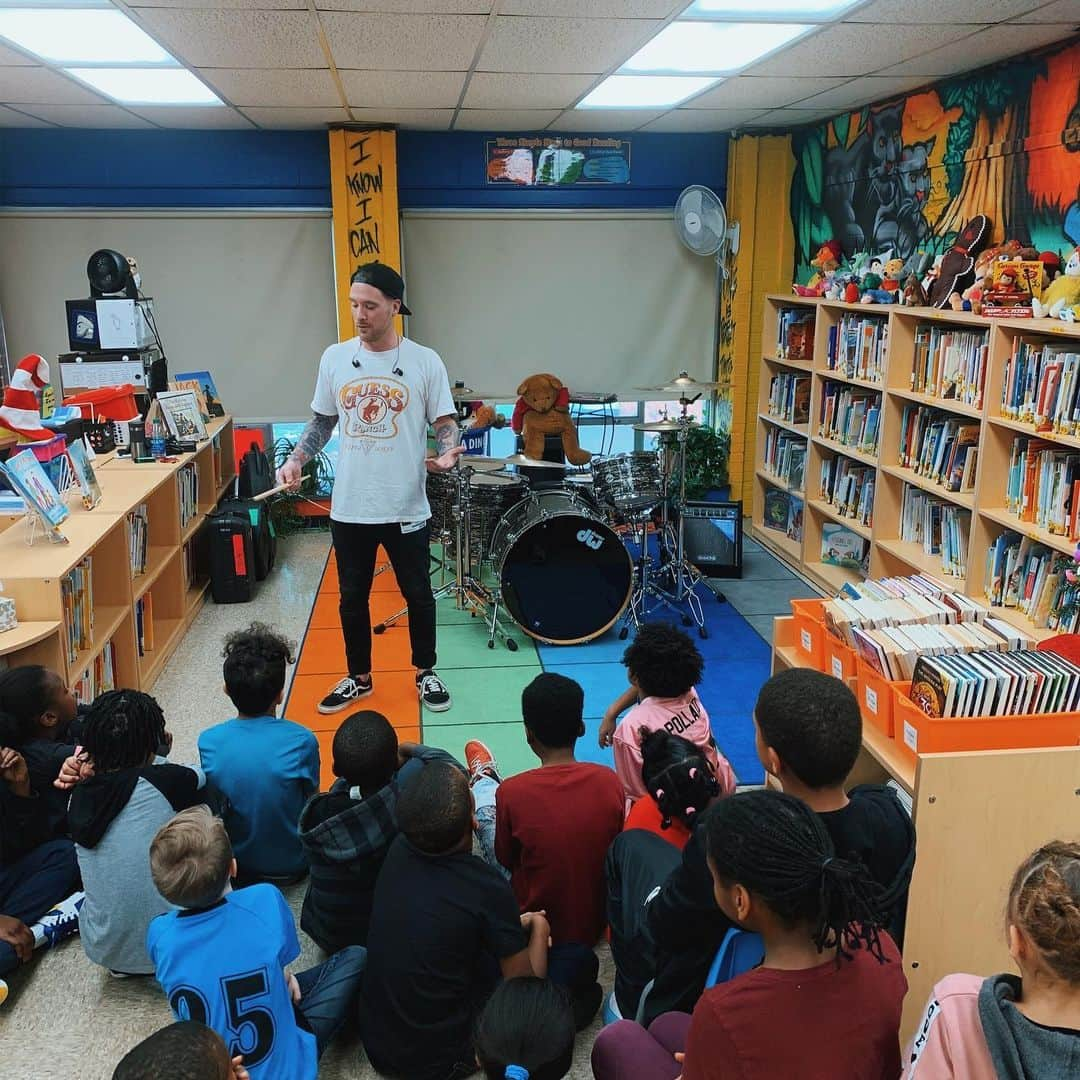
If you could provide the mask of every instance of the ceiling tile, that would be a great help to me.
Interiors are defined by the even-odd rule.
[[[40,119],[0,105],[0,128],[15,128],[19,127],[32,128],[40,128],[51,127],[52,125]]]
[[[316,9],[322,11],[341,11],[421,14],[489,14],[493,5],[493,0],[315,0]]]
[[[319,45],[314,17],[308,11],[240,11],[157,9],[140,9],[139,15],[152,34],[186,63],[196,66],[227,68],[318,68],[326,65],[326,59]]]
[[[561,110],[508,110],[486,109],[463,109],[459,113],[454,125],[455,130],[487,131],[492,132],[523,132],[542,131],[559,116]]]
[[[154,126],[148,121],[127,111],[119,106],[108,104],[100,105],[26,105],[26,110],[41,119],[67,127],[103,130],[107,129],[138,128],[150,129]]]
[[[1024,18],[1023,22],[1046,22],[1069,23],[1075,26],[1080,24],[1080,14],[1077,7],[1076,0],[1057,0],[1039,8]]]
[[[860,7],[849,15],[842,16],[845,22],[888,24],[951,23],[964,24],[993,23],[1027,14],[1046,0],[905,0],[901,4],[894,0],[874,0],[874,2]]]
[[[306,0],[138,0],[129,5],[141,15],[144,9],[165,8],[237,10],[308,10]]]
[[[242,115],[231,108],[215,106],[204,107],[184,106],[131,106],[133,111],[161,126],[172,129],[204,130],[217,129],[253,129],[254,125]]]
[[[593,76],[585,75],[535,73],[527,74],[509,74],[477,72],[470,78],[463,105],[470,108],[567,108],[583,95],[595,80]]]
[[[968,71],[987,64],[1011,58],[1021,53],[1053,42],[1068,36],[1072,29],[1063,25],[1034,24],[1030,25],[1008,24],[987,28],[964,40],[962,51],[947,46],[884,69],[876,74],[917,76],[927,79],[948,76]]]
[[[925,79],[919,76],[864,76],[842,85],[796,102],[799,109],[852,109],[918,88],[925,84]]]
[[[44,67],[0,68],[0,101],[12,104],[105,104],[105,99],[72,79]]]
[[[337,67],[365,70],[426,71],[462,71],[470,69],[487,21],[483,15],[426,15],[329,12],[319,15]]]
[[[756,128],[763,127],[794,127],[830,118],[835,115],[835,110],[816,110],[788,108],[781,108],[760,115],[752,120],[747,121],[743,126]]]
[[[681,108],[667,113],[643,128],[643,132],[658,133],[722,132],[744,126],[748,122],[761,115],[762,109],[716,109],[710,110]]]
[[[235,105],[332,107],[340,105],[340,98],[328,69],[257,69],[199,68],[198,73],[226,99]]]
[[[659,28],[661,23],[645,20],[509,17],[497,17],[477,65],[478,70],[500,72],[601,73],[626,59]]]
[[[447,130],[453,117],[453,109],[403,109],[381,108],[352,108],[352,112],[356,122],[393,124],[400,127],[427,130]]]
[[[590,18],[663,19],[676,10],[681,10],[687,6],[687,0],[588,0],[587,6],[580,0],[504,0],[499,6],[499,14],[509,16],[520,15],[554,17],[558,16],[579,17],[585,15]]]
[[[248,107],[242,111],[247,117],[260,127],[286,129],[302,129],[321,128],[334,123],[348,123],[349,117],[344,108],[294,108]]]
[[[0,44],[0,66],[37,66],[37,61],[14,49]]]
[[[600,135],[614,132],[633,131],[662,115],[665,110],[645,110],[628,109],[624,110],[568,110],[552,123],[550,130],[554,132],[593,133]]]
[[[746,73],[758,75],[814,76],[825,70],[830,74],[855,76],[875,72],[884,65],[895,64],[971,34],[977,28],[969,25],[945,25],[893,26],[886,33],[874,25],[845,23],[827,26],[755,65]],[[958,64],[966,64],[963,49],[955,51]]]
[[[441,72],[355,71],[339,69],[349,105],[372,108],[379,107],[432,109],[457,107],[466,72]]]
[[[762,76],[738,76],[726,80],[718,86],[683,104],[680,109],[716,108],[749,109],[760,111],[783,106],[851,81],[849,76],[793,78]]]

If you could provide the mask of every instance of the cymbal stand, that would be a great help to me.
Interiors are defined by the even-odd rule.
[[[629,605],[623,618],[619,636],[620,640],[627,638],[631,624],[636,632],[649,614],[662,606],[675,614],[680,614],[685,624],[688,618],[676,606],[679,601],[660,586],[659,582],[667,567],[654,568],[655,561],[648,548],[649,526],[652,518],[647,511],[636,515],[629,520],[630,540],[638,545],[639,550],[634,570],[634,582]]]

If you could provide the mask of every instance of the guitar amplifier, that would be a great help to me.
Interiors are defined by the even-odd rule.
[[[707,577],[742,578],[743,518],[742,501],[688,501],[682,514],[686,558]]]

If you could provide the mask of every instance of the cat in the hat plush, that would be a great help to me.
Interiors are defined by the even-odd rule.
[[[24,442],[46,441],[54,437],[55,433],[42,428],[38,394],[49,382],[49,364],[41,355],[29,354],[19,362],[12,376],[10,384],[4,391],[3,404],[0,408],[0,427],[13,432]]]

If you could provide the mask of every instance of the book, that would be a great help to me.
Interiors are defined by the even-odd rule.
[[[790,516],[792,496],[784,490],[768,487],[765,491],[763,517],[763,525],[767,528],[786,533],[788,528]]]
[[[177,383],[185,383],[196,382],[200,388],[205,402],[211,416],[224,416],[224,409],[212,375],[209,371],[204,371],[178,372],[174,374],[174,378]]]
[[[40,463],[31,450],[27,449],[14,454],[0,465],[0,470],[10,485],[25,501],[28,507],[38,515],[51,539],[67,542],[57,527],[70,515],[68,509]]]
[[[788,520],[786,532],[787,538],[798,542],[802,542],[803,534],[804,504],[802,499],[792,495],[790,498]]]
[[[101,501],[102,495],[101,487],[92,464],[86,451],[85,442],[80,438],[72,441],[67,447],[67,453],[72,469],[80,488],[84,507],[88,510],[92,509]]]
[[[822,526],[821,559],[823,563],[863,571],[868,549],[867,541],[860,535],[839,524],[826,523]]]

